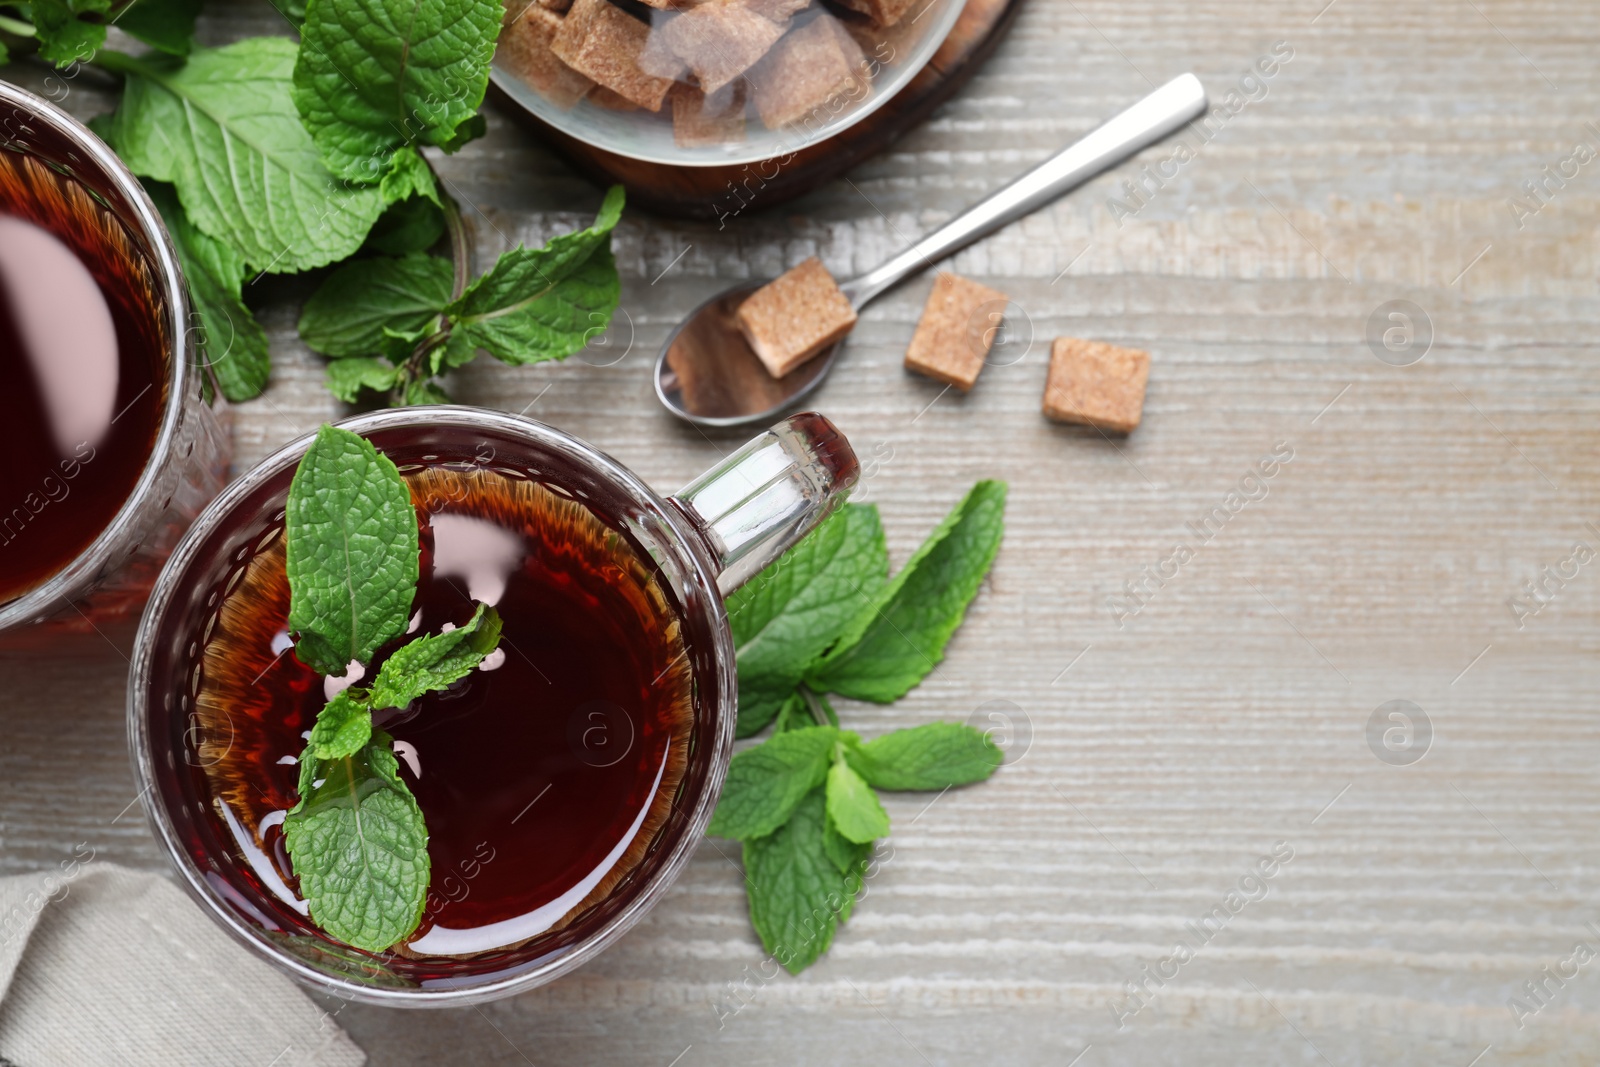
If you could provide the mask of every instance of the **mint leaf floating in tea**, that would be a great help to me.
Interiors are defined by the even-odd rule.
[[[221,48],[195,50],[184,64],[165,57],[136,58],[109,50],[99,53],[96,63],[127,76],[122,102],[107,129],[114,148],[135,174],[173,183],[186,214],[202,232],[235,248],[254,271],[297,272],[344,259],[357,250],[384,206],[378,186],[362,187],[339,181],[325,166],[310,135],[296,116],[290,96],[297,46],[286,38],[249,38]]]
[[[888,559],[883,532],[876,508],[847,504],[782,557],[781,563],[762,572],[729,598],[727,609],[737,651],[739,682],[738,736],[749,736],[766,726],[792,696],[808,668],[836,641],[845,624],[871,604],[887,578]],[[799,708],[809,722],[809,710]]]
[[[346,689],[337,694],[320,712],[308,739],[306,751],[315,760],[340,760],[352,755],[365,747],[373,732],[370,705],[361,698],[361,693]]]
[[[408,937],[419,925],[429,882],[428,835],[421,811],[399,771],[391,736],[373,726],[372,711],[406,707],[423,694],[447,688],[478,667],[499,642],[502,621],[494,608],[479,602],[465,625],[416,638],[388,653],[368,687],[347,686],[321,708],[300,758],[299,799],[283,820],[286,846],[312,919],[337,938],[363,951],[382,952]],[[359,435],[324,424],[294,472],[285,511],[286,569],[290,587],[289,627],[296,633],[296,657],[324,674],[344,675],[353,663],[365,673],[379,651],[406,632],[419,575],[419,524],[406,483],[393,463]]]
[[[394,652],[383,665],[371,688],[370,701],[373,708],[404,708],[426,692],[445,689],[477,667],[498,644],[502,626],[500,617],[494,608],[480,603],[466,625],[435,635],[416,639]]]
[[[393,463],[360,436],[325,424],[295,471],[286,506],[286,564],[291,593],[289,628],[296,633],[296,653],[304,663],[328,675],[343,675],[352,661],[366,663],[377,649],[406,630],[419,571],[418,525],[408,491]]]
[[[408,936],[420,922],[429,881],[430,868],[424,819],[409,789],[400,778],[391,740],[383,731],[374,731],[370,742],[352,754],[339,759],[317,760],[309,752],[302,756],[301,799],[284,819],[285,838],[302,895],[310,904],[312,918],[328,933],[354,947],[373,952],[385,950]]]
[[[729,599],[728,610],[738,653],[741,734],[754,733],[776,717],[777,734],[734,757],[708,833],[743,840],[751,922],[768,951],[795,974],[826,952],[838,925],[847,919],[867,873],[873,842],[889,832],[889,818],[874,790],[939,790],[984,780],[1001,764],[1001,752],[989,737],[967,725],[937,722],[894,732],[864,744],[856,733],[842,730],[824,693],[888,702],[912,689],[934,668],[996,556],[1003,531],[1004,483],[987,481],[976,484],[893,579],[886,582],[887,557],[875,507],[848,504]]]
[[[483,131],[483,121],[477,114],[487,86],[488,68],[504,12],[500,0],[309,0],[301,30],[303,45],[294,73],[294,103],[330,169],[341,177],[360,182],[374,182],[394,151],[412,143],[433,145],[451,151]]]

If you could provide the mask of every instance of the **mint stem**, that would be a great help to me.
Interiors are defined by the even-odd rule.
[[[34,26],[27,22],[0,14],[0,30],[20,37],[31,38],[36,36],[36,30]]]
[[[808,687],[802,684],[797,687],[818,725],[823,726],[833,725],[823,708],[820,701],[814,692]]]
[[[471,251],[458,204],[442,187],[442,182],[432,164],[419,150],[418,154],[433,175],[436,188],[439,188],[441,208],[444,216],[454,274],[452,286],[452,303],[461,297],[469,281]],[[448,317],[442,314],[438,318],[439,330],[420,341],[403,365],[399,380],[391,392],[396,404],[404,403],[407,382],[426,376],[422,372],[430,352],[449,340],[452,324]]]

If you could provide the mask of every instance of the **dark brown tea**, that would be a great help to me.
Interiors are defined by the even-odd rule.
[[[0,148],[0,381],[0,419],[7,460],[0,467],[0,602],[15,598],[47,580],[82,552],[108,525],[130,495],[151,454],[166,397],[162,382],[166,340],[154,295],[153,268],[122,222],[80,182],[20,153]]]
[[[479,959],[558,946],[580,936],[613,894],[639,870],[657,843],[689,766],[694,707],[688,634],[657,565],[629,535],[560,487],[483,463],[410,462],[394,452],[421,518],[421,568],[411,636],[467,622],[477,600],[496,607],[505,625],[498,649],[465,679],[406,708],[376,713],[375,724],[394,736],[401,775],[416,797],[427,825],[432,873],[422,924],[394,960],[411,977],[437,975],[440,958]],[[186,737],[211,819],[208,834],[234,855],[239,869],[292,932],[326,938],[306,917],[283,841],[282,819],[297,798],[297,760],[316,715],[337,687],[359,679],[327,680],[296,660],[286,628],[289,600],[280,520],[255,541],[224,588],[214,624],[200,640],[194,728]],[[389,650],[382,650],[366,673],[375,673]]]

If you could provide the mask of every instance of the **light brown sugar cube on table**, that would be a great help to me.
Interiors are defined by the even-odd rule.
[[[856,312],[819,259],[811,257],[750,295],[737,310],[736,321],[752,349],[773,377],[780,378],[815,354],[847,335],[856,323]]]
[[[671,78],[655,76],[640,68],[640,59],[650,34],[649,26],[605,0],[574,0],[550,47],[556,57],[576,71],[635,105],[658,112],[673,82]]]
[[[562,17],[536,2],[528,6],[520,17],[505,28],[498,43],[496,57],[504,67],[560,108],[571,108],[595,85],[590,79],[567,66],[551,50],[551,45],[562,24]]]
[[[905,356],[906,368],[967,391],[971,389],[982,369],[997,330],[1007,299],[1004,293],[950,273],[942,272],[937,275]]]
[[[1043,413],[1053,420],[1083,424],[1114,432],[1130,433],[1140,424],[1150,365],[1148,352],[1092,341],[1062,337],[1054,339],[1043,403]]]
[[[822,12],[804,25],[788,32],[752,70],[749,78],[754,87],[756,111],[768,129],[778,129],[814,116],[817,124],[833,117],[827,106],[840,97],[862,93],[870,82],[866,60],[862,50],[837,18]]]

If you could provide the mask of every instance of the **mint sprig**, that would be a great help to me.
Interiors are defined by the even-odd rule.
[[[299,323],[300,335],[312,349],[334,358],[328,369],[329,389],[342,399],[355,400],[358,389],[369,388],[405,395],[426,387],[432,377],[472,360],[480,348],[509,365],[524,365],[567,356],[581,349],[608,324],[620,298],[620,284],[610,246],[611,234],[620,218],[625,194],[618,185],[609,191],[591,227],[555,237],[540,249],[519,247],[502,254],[490,270],[455,294],[451,261],[425,253],[359,259],[334,271],[307,303]]]
[[[498,644],[502,621],[493,607],[479,603],[467,624],[414,639],[391,652],[367,687],[346,686],[321,709],[300,758],[299,800],[285,817],[283,834],[312,919],[333,936],[363,951],[382,952],[408,937],[419,925],[429,882],[428,834],[420,809],[400,773],[391,736],[373,726],[373,711],[406,707],[427,692],[444,689],[470,674]],[[352,662],[366,669],[377,652],[408,630],[419,569],[418,521],[405,483],[394,464],[359,435],[324,424],[296,469],[285,510],[286,563],[291,593],[289,620],[298,659],[325,674],[344,675]]]
[[[936,666],[995,558],[1003,531],[1004,483],[987,481],[976,484],[891,581],[876,508],[849,504],[729,599],[728,609],[738,655],[741,737],[777,721],[777,732],[769,740],[734,756],[708,833],[742,840],[751,922],[769,952],[795,974],[826,952],[838,926],[848,918],[865,877],[874,842],[889,833],[890,819],[874,790],[938,790],[984,780],[1000,765],[1002,753],[989,737],[968,725],[938,722],[890,733],[868,742],[842,728],[825,692],[887,703],[909,691]]]
[[[512,366],[568,357],[604,332],[619,302],[620,282],[609,242],[624,201],[620,187],[610,190],[592,227],[555,237],[541,248],[513,247],[474,280],[467,232],[458,208],[422,151],[452,153],[487,131],[480,113],[504,7],[496,0],[276,0],[275,6],[301,38],[251,37],[220,48],[194,49],[192,28],[202,0],[0,0],[0,64],[15,51],[33,50],[62,68],[86,60],[125,79],[119,107],[92,123],[134,173],[163,189],[161,210],[181,255],[216,385],[232,401],[248,400],[264,390],[270,370],[266,335],[242,298],[246,278],[340,265],[304,309],[300,335],[312,349],[330,357],[326,385],[343,402],[379,391],[394,405],[449,402],[439,377],[473,360],[481,349]],[[113,22],[155,50],[141,55],[105,50],[106,27]]]

